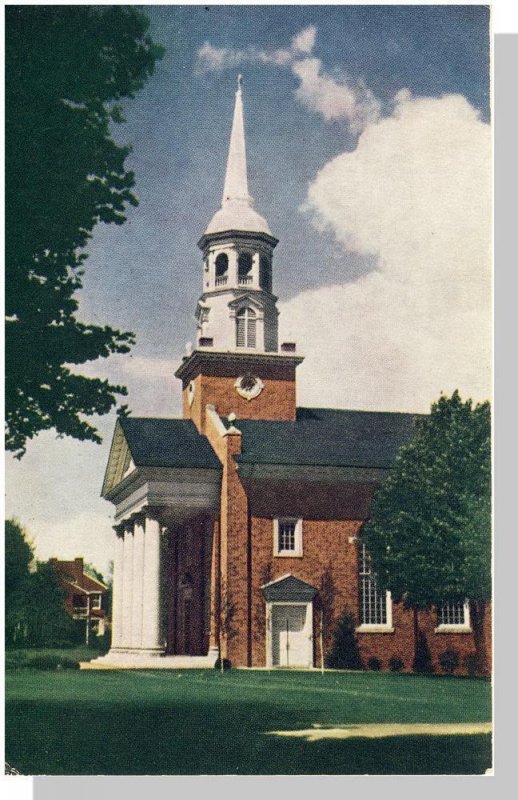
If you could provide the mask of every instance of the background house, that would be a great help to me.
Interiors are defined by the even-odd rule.
[[[71,561],[61,560],[52,557],[49,561],[56,571],[65,594],[64,602],[66,611],[74,620],[85,620],[85,640],[88,645],[90,633],[99,636],[104,635],[106,628],[108,586],[84,571],[84,561],[82,557],[78,557]]]

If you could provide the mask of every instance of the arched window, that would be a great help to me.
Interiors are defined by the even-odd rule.
[[[241,252],[238,257],[238,279],[239,283],[251,283],[251,277],[250,272],[252,268],[252,255],[248,252]]]
[[[225,253],[220,253],[216,258],[215,266],[216,272],[216,278],[220,278],[226,275],[228,268],[228,255]]]
[[[246,307],[237,312],[236,319],[236,346],[239,348],[256,348],[256,313],[252,308]]]

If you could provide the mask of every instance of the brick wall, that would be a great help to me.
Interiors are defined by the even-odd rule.
[[[320,610],[324,612],[325,648],[329,650],[331,639],[330,631],[345,610],[354,611],[357,605],[356,545],[348,543],[357,533],[362,522],[356,521],[339,522],[303,520],[303,557],[273,557],[273,520],[269,518],[252,518],[252,611],[253,633],[252,666],[264,666],[266,657],[266,630],[265,625],[266,607],[261,588],[266,583],[290,573],[318,589],[318,594],[314,601],[315,621],[320,619]],[[319,662],[317,652],[315,662]]]
[[[358,537],[363,522],[366,503],[372,487],[356,487],[352,495],[358,494],[357,510],[361,519],[312,519],[303,519],[303,557],[279,557],[274,555],[273,518],[264,514],[268,504],[260,501],[261,486],[243,486],[233,457],[241,452],[241,436],[239,432],[226,431],[217,418],[205,410],[204,431],[223,465],[220,517],[213,530],[211,597],[211,647],[221,642],[223,656],[230,659],[234,666],[264,666],[266,662],[266,606],[260,586],[290,573],[315,587],[318,591],[314,601],[314,665],[320,666],[318,631],[323,616],[324,650],[326,657],[332,649],[336,624],[344,613],[350,613],[359,622]],[[393,633],[356,633],[361,658],[366,668],[371,657],[379,659],[382,669],[390,669],[390,658],[400,658],[406,671],[411,670],[414,656],[414,624],[412,612],[393,605]],[[440,657],[445,650],[455,650],[459,661],[458,673],[468,672],[467,659],[475,654],[474,633],[435,633],[436,612],[419,612],[419,627],[425,637],[434,670],[441,672]],[[221,376],[197,376],[198,385],[190,413],[201,426],[201,403],[210,397],[221,414],[234,409],[238,417],[246,416],[236,403],[239,398],[233,387],[234,379],[223,380]],[[310,488],[276,487],[275,496],[284,498],[284,513],[293,514],[294,506],[301,507]],[[484,629],[487,650],[491,642],[490,616],[487,612]],[[343,487],[336,486],[335,491],[343,506],[345,497]],[[260,416],[252,400],[249,416]],[[223,413],[220,405],[229,404]]]
[[[282,365],[276,366],[265,365],[262,369],[255,369],[251,371],[264,382],[264,390],[255,398],[249,401],[238,394],[234,385],[238,375],[214,375],[200,374],[192,380],[195,390],[192,405],[188,402],[188,382],[183,389],[183,417],[192,419],[200,431],[205,431],[205,409],[207,404],[214,405],[220,416],[226,416],[233,411],[241,419],[294,420],[296,416],[296,393],[295,370]]]
[[[381,634],[357,633],[362,661],[367,668],[370,657],[375,657],[380,660],[382,669],[386,670],[390,669],[390,658],[400,658],[404,665],[403,671],[411,671],[414,658],[414,624],[412,611],[403,609],[401,605],[393,604],[393,619],[394,633]],[[443,672],[440,662],[440,656],[446,651],[454,651],[458,658],[458,667],[455,671],[456,674],[469,674],[469,665],[467,659],[475,659],[475,641],[473,633],[445,633],[435,632],[437,621],[436,610],[418,612],[418,623],[430,655],[433,671],[439,673]],[[490,645],[491,633],[490,608],[486,613],[485,627],[486,649],[488,656],[488,675],[491,671]]]
[[[235,637],[229,649],[229,656],[236,665],[264,666],[266,662],[266,607],[261,588],[267,582],[291,574],[315,587],[318,591],[314,601],[314,665],[320,666],[318,633],[322,613],[325,658],[331,652],[336,624],[344,613],[351,613],[359,622],[358,544],[356,539],[363,521],[327,521],[303,520],[303,557],[279,557],[273,555],[273,519],[265,517],[251,517],[251,557],[248,569],[251,579],[250,615],[251,635],[249,661],[245,660],[247,631],[246,626],[246,545],[244,533],[245,500],[241,494],[239,502],[242,521],[241,535],[235,531],[231,538],[234,545],[231,558],[235,563],[228,571],[229,579],[237,581],[233,587],[233,596],[241,603],[243,614],[236,616]],[[398,604],[393,604],[393,633],[356,633],[361,658],[366,669],[371,656],[380,660],[382,669],[389,670],[391,658],[400,658],[406,671],[411,671],[414,655],[414,613]],[[441,673],[440,656],[447,650],[454,650],[458,658],[457,674],[467,674],[470,667],[466,660],[475,657],[475,641],[473,633],[436,633],[437,618],[436,611],[418,612],[419,627],[425,638],[434,671]],[[490,612],[486,611],[484,634],[488,650],[490,639]]]

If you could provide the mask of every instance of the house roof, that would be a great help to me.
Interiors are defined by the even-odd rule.
[[[145,467],[196,468],[221,469],[221,465],[207,438],[201,435],[191,420],[181,419],[153,418],[123,417],[119,420],[135,465]]]
[[[405,413],[356,411],[311,408],[298,408],[296,421],[274,421],[238,419],[233,424],[242,432],[242,453],[235,458],[239,464],[263,464],[329,466],[367,468],[390,468],[398,451],[413,435],[416,420],[422,415]]]
[[[86,594],[94,592],[103,593],[108,589],[106,584],[85,572],[83,558],[80,557],[73,560],[60,560],[56,558],[52,558],[48,561],[54,568],[62,580],[77,592]]]
[[[98,581],[94,581],[88,575],[84,574],[77,579],[65,577],[64,579],[66,583],[70,585],[73,589],[79,593],[83,593],[87,594],[94,593],[102,593],[106,591],[108,587],[104,584],[102,584]]]

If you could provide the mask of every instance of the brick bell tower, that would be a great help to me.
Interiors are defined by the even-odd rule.
[[[242,79],[239,75],[222,202],[198,244],[203,254],[203,292],[196,307],[197,335],[196,348],[184,358],[175,375],[183,382],[183,416],[192,419],[200,430],[204,431],[206,405],[213,405],[219,415],[225,416],[233,412],[239,418],[274,420],[296,420],[296,367],[304,359],[297,355],[294,343],[278,344],[278,321],[277,298],[272,291],[272,270],[273,252],[278,241],[272,234],[266,221],[255,209],[248,187],[242,95]]]

